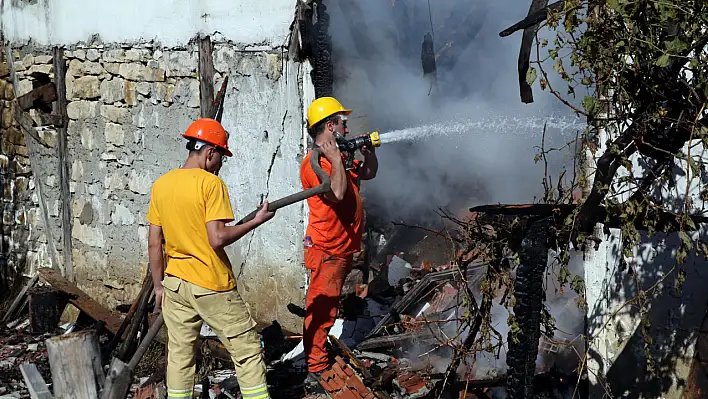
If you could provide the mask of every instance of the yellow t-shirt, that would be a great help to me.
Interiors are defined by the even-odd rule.
[[[227,188],[223,181],[217,176],[200,168],[186,169],[173,169],[159,178],[153,183],[150,203],[146,219],[150,223],[162,227],[165,243],[165,250],[168,260],[165,273],[178,277],[201,287],[217,291],[231,290],[235,285],[235,280],[230,262],[224,250],[215,251],[209,243],[206,225],[207,221],[222,220],[228,223],[234,219]]]

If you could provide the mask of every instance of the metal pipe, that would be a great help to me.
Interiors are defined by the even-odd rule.
[[[321,184],[315,187],[290,195],[269,203],[268,206],[268,210],[273,211],[306,199],[316,195],[324,194],[331,191],[329,175],[322,169],[319,163],[319,160],[322,153],[320,148],[314,148],[310,157],[310,164],[313,170],[320,180]],[[248,222],[254,218],[258,211],[258,209],[248,214],[248,215],[236,223],[239,225]]]

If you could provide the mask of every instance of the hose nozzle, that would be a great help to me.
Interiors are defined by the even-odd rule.
[[[374,132],[364,136],[355,138],[350,140],[342,139],[337,140],[340,151],[354,152],[355,151],[362,148],[363,146],[372,147],[381,147],[381,142],[379,132]]]
[[[347,160],[345,164],[347,170],[353,169],[354,152],[365,146],[372,148],[381,146],[380,136],[378,132],[374,132],[367,135],[349,140],[345,139],[339,135],[335,135],[338,146],[341,152],[348,152]]]

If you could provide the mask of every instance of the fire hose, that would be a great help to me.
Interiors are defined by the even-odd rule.
[[[319,161],[322,154],[321,148],[317,147],[313,151],[310,157],[310,165],[313,170],[321,182],[318,186],[281,198],[268,204],[268,210],[273,211],[317,195],[325,194],[331,190],[330,183],[331,183],[329,175],[321,168]],[[341,137],[337,137],[337,143],[340,151],[347,153],[346,168],[350,169],[353,162],[355,151],[360,149],[364,146],[377,147],[381,145],[380,137],[378,131],[371,134],[347,140]],[[245,223],[253,219],[259,210],[260,206],[236,223],[238,225]]]

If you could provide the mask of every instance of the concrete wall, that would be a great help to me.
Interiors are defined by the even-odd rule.
[[[705,271],[706,261],[703,255],[696,256],[695,250],[689,251],[689,255],[684,265],[676,265],[675,258],[680,241],[678,234],[656,234],[650,238],[646,232],[641,232],[641,245],[631,249],[631,256],[622,257],[622,232],[611,228],[606,235],[601,223],[594,232],[602,241],[596,250],[589,250],[584,254],[586,291],[588,303],[587,318],[587,331],[593,339],[589,351],[588,366],[591,371],[590,378],[597,383],[591,397],[600,397],[605,391],[602,384],[610,388],[613,397],[652,397],[681,398],[688,384],[689,374],[699,328],[706,312],[708,275]],[[691,213],[700,213],[706,204],[700,197],[701,187],[708,177],[704,168],[700,168],[700,175],[685,178],[686,162],[677,162],[673,168],[674,184],[656,184],[653,188],[654,198],[660,198],[668,211],[682,212],[688,186]],[[651,324],[649,334],[652,338],[652,342],[645,342],[639,325],[642,303],[636,300],[641,292],[652,292],[646,297],[647,319]],[[691,155],[705,162],[708,158],[702,144],[694,142]],[[646,166],[638,156],[633,156],[633,175],[638,176],[645,172]],[[655,377],[648,371],[644,348],[647,344],[655,363]],[[622,185],[616,183],[617,192],[626,191],[616,198],[620,201],[626,201],[633,191],[622,190]],[[685,283],[680,291],[673,288],[679,273],[685,273]],[[707,239],[704,225],[700,231],[693,234],[692,239]],[[629,175],[628,170],[621,168],[617,177]],[[604,144],[597,154],[603,153],[606,136],[598,141]],[[683,148],[683,154],[687,153],[688,145]]]
[[[284,0],[262,2],[243,0],[215,0],[203,1],[179,0],[126,0],[119,2],[110,2],[83,0],[60,1],[56,0],[15,0],[2,2],[2,20],[5,39],[15,42],[31,39],[41,44],[60,45],[75,43],[87,40],[90,36],[97,35],[105,42],[126,42],[138,40],[157,40],[166,46],[177,46],[185,44],[197,33],[213,34],[218,32],[225,39],[244,45],[285,45],[294,15],[296,1]]]
[[[304,108],[311,85],[305,65],[292,61],[287,52],[287,40],[296,2],[282,1],[260,6],[255,3],[214,1],[197,4],[187,1],[151,3],[146,7],[76,2],[4,2],[2,19],[13,47],[14,63],[20,77],[19,94],[31,91],[30,72],[39,71],[53,75],[50,45],[63,44],[69,69],[66,77],[69,115],[68,148],[71,171],[73,261],[77,285],[108,307],[134,300],[147,267],[147,228],[145,217],[152,182],[163,173],[182,164],[187,154],[180,134],[199,114],[198,47],[193,38],[198,32],[219,31],[214,43],[215,92],[228,74],[229,83],[224,106],[223,123],[229,132],[234,157],[226,162],[220,174],[229,188],[237,219],[252,211],[263,198],[274,200],[299,190],[299,164],[304,152]],[[276,319],[287,329],[299,331],[302,323],[285,309],[288,302],[303,303],[305,279],[302,263],[302,238],[304,230],[304,205],[295,205],[279,211],[273,221],[228,248],[241,290],[256,318],[266,322]],[[60,261],[62,244],[56,134],[50,127],[40,129],[51,148],[36,146],[38,173],[29,182],[42,188],[42,196],[32,189],[34,202],[28,211],[30,268],[51,265],[52,251]],[[42,200],[46,206],[51,234],[47,236],[42,217]]]

